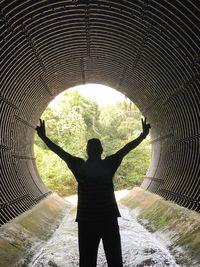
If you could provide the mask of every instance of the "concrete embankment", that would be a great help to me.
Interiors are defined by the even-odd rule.
[[[41,240],[47,240],[52,234],[59,225],[60,221],[64,215],[65,211],[71,209],[71,204],[65,201],[56,194],[53,194],[42,200],[33,208],[7,223],[0,228],[0,267],[26,266],[27,263],[32,255],[31,254],[31,247],[38,242],[41,242]]]
[[[119,201],[130,210],[130,215],[138,221],[158,238],[162,239],[162,243],[166,244],[176,259],[176,263],[184,267],[200,267],[200,214],[184,208],[164,199],[159,196],[143,190],[137,187],[129,191],[127,195]],[[54,194],[53,194],[42,200],[38,205],[29,210],[11,221],[0,228],[0,267],[26,267],[37,250],[37,244],[42,247],[59,226],[64,216],[70,213],[74,214],[74,205],[77,199],[73,196],[67,201]],[[122,223],[127,221],[122,220]]]
[[[167,243],[169,248],[173,254],[176,258],[178,263],[182,266],[191,266],[196,267],[200,266],[200,214],[177,205],[170,201],[167,201],[155,194],[145,191],[138,187],[135,187],[120,202],[124,205],[129,207],[129,209],[138,209],[138,216],[137,218],[140,223],[151,232],[155,233],[158,236],[163,239],[163,241]]]

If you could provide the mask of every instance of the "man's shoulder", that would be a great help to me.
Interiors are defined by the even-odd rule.
[[[68,167],[72,168],[75,167],[79,166],[85,163],[85,160],[83,158],[71,155],[71,157],[66,160],[66,161],[68,165]]]
[[[75,156],[72,156],[71,160],[78,163],[85,163],[85,160],[83,158]]]
[[[113,155],[106,156],[104,160],[105,163],[112,164],[118,164],[120,160],[120,159],[117,154],[111,154]]]
[[[118,154],[116,153],[105,157],[104,161],[105,160],[106,161],[110,161],[115,160],[120,158]]]

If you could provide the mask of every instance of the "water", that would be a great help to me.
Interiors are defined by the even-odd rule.
[[[141,225],[137,221],[137,210],[129,211],[125,206],[119,206],[122,218],[119,218],[122,246],[124,267],[137,267],[152,266],[161,267],[165,266],[174,267],[178,267],[173,256],[172,256],[167,248],[165,243],[153,234],[149,232]],[[67,213],[63,219],[59,227],[48,242],[37,244],[33,250],[34,255],[31,262],[28,266],[33,267],[53,266],[54,267],[78,267],[78,248],[77,227],[77,223],[74,222],[75,214],[73,213]],[[102,244],[100,242],[97,267],[105,267],[107,266]]]

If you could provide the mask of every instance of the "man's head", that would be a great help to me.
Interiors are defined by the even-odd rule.
[[[101,146],[101,141],[99,139],[95,138],[88,140],[87,145],[87,151],[88,157],[93,158],[100,157],[103,151],[102,144]]]

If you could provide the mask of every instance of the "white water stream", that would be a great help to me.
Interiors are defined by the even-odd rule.
[[[165,266],[174,267],[178,267],[173,256],[172,256],[167,248],[167,244],[151,233],[146,230],[142,225],[137,222],[137,209],[131,211],[126,207],[119,205],[120,211],[122,216],[119,220],[120,229],[122,246],[124,267],[139,267],[150,266],[161,267]],[[77,223],[74,221],[75,217],[75,213],[67,213],[65,217],[61,221],[60,225],[49,240],[45,243],[36,244],[35,248],[33,251],[34,255],[31,262],[28,266],[31,267],[46,267],[50,266],[57,267],[78,267],[78,248],[77,227]],[[100,243],[97,267],[105,267],[107,266],[102,244]]]

